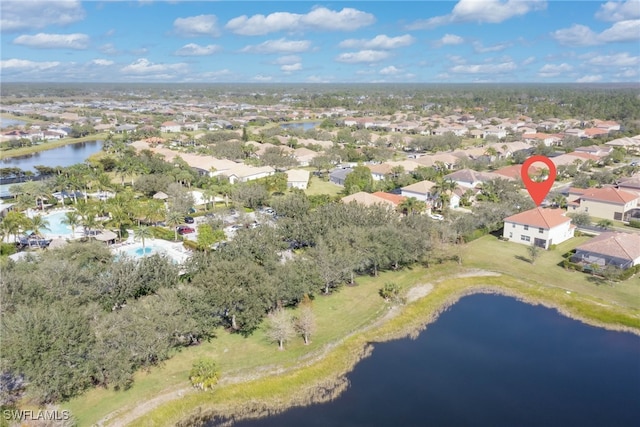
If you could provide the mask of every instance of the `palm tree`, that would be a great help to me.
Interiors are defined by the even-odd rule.
[[[611,220],[607,219],[603,219],[597,222],[597,226],[606,230],[606,229],[610,228],[613,224],[613,223]]]
[[[182,224],[183,220],[183,216],[179,212],[173,211],[169,210],[171,211],[168,211],[166,217],[166,224],[174,228],[175,237],[174,240],[176,241],[178,240],[177,227],[178,225]]]
[[[135,238],[136,240],[140,239],[142,242],[143,252],[144,254],[145,244],[145,239],[153,237],[152,233],[152,229],[146,226],[143,225],[138,227],[135,231]]]
[[[75,227],[81,224],[81,218],[76,211],[70,211],[65,213],[65,218],[63,218],[61,222],[62,224],[70,226],[72,230],[72,234],[75,236]]]
[[[399,210],[407,215],[411,215],[422,212],[426,209],[426,203],[418,200],[414,197],[408,197],[398,206]]]
[[[29,226],[29,220],[23,212],[11,211],[4,217],[1,224],[2,224],[3,233],[14,236],[14,242],[18,241],[17,236],[22,231]]]
[[[49,225],[50,225],[49,221],[44,218],[40,215],[35,215],[30,221],[30,226],[36,234],[40,234],[40,230],[50,230]]]
[[[97,220],[95,212],[89,212],[86,217],[85,216],[83,222],[85,233],[85,235],[89,235],[90,238],[92,236],[91,235],[90,231],[99,228],[102,224]]]

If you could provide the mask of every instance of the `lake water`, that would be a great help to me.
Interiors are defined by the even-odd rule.
[[[287,123],[279,125],[284,129],[297,128],[302,128],[303,132],[316,127],[320,125],[321,122],[307,122],[305,123]]]
[[[418,336],[417,340],[403,339],[375,345],[371,356],[361,361],[348,376],[350,387],[333,402],[291,409],[278,415],[256,420],[241,421],[232,425],[245,427],[290,426],[617,426],[640,426],[640,337],[627,333],[612,332],[586,325],[559,315],[555,310],[525,304],[510,298],[492,295],[473,295],[462,299]]]
[[[5,128],[12,126],[21,126],[25,124],[26,124],[26,122],[18,120],[0,117],[0,129]]]
[[[84,162],[88,157],[98,152],[102,149],[103,141],[90,141],[74,144],[70,144],[60,147],[23,156],[7,158],[3,158],[0,163],[0,167],[18,167],[25,171],[28,170],[35,172],[34,166],[41,165],[52,167],[60,166],[64,167]]]

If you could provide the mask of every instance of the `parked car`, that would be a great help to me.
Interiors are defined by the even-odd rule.
[[[193,217],[189,216],[188,216],[184,218],[184,222],[188,224],[193,224],[195,221]]]
[[[440,221],[444,220],[444,217],[442,215],[438,214],[429,214],[430,218]]]
[[[192,228],[187,226],[179,226],[177,230],[179,235],[190,234],[195,232],[195,229]]]

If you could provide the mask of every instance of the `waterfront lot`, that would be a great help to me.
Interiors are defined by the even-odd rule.
[[[637,275],[625,281],[611,285],[598,278],[585,273],[564,269],[558,265],[562,260],[562,255],[591,238],[584,236],[573,238],[559,245],[554,249],[546,251],[541,251],[534,264],[528,263],[529,255],[527,246],[515,243],[501,241],[490,234],[468,244],[463,251],[463,264],[468,267],[474,267],[503,272],[525,281],[546,286],[560,287],[570,291],[593,296],[601,299],[608,304],[614,303],[623,306],[636,309],[640,308],[640,279]]]

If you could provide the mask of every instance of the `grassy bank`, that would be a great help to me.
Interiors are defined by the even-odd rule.
[[[281,352],[267,340],[262,329],[247,338],[220,331],[214,340],[182,351],[158,367],[136,374],[134,386],[123,393],[100,389],[94,390],[62,406],[77,417],[80,425],[91,425],[110,414],[111,425],[171,425],[200,413],[206,418],[214,414],[259,414],[265,411],[329,399],[344,387],[343,377],[367,351],[367,343],[386,340],[416,333],[462,296],[478,292],[493,292],[513,296],[531,303],[554,307],[566,315],[594,325],[640,333],[640,295],[637,278],[612,286],[597,281],[585,274],[565,270],[557,266],[564,253],[587,239],[582,237],[541,254],[534,265],[527,261],[528,254],[525,246],[499,241],[490,235],[466,245],[462,253],[463,267],[453,264],[439,265],[428,269],[417,267],[397,272],[386,272],[377,277],[359,277],[358,286],[344,288],[329,297],[318,296],[314,302],[318,331],[309,347],[299,339],[288,344],[286,351]],[[377,294],[379,288],[388,281],[396,282],[403,291],[422,283],[434,283],[434,288],[428,296],[400,308],[398,316],[380,322],[390,309]],[[195,392],[189,385],[187,376],[193,362],[202,356],[213,357],[221,368],[222,380],[216,390],[208,393]],[[503,274],[498,277],[459,277],[463,268],[495,270]],[[153,399],[163,399],[161,405]]]
[[[99,133],[80,138],[64,138],[59,140],[43,142],[42,144],[26,147],[22,147],[13,149],[9,149],[0,151],[0,158],[8,158],[22,156],[44,151],[60,147],[67,145],[90,141],[103,140],[107,137],[108,133]]]
[[[227,415],[253,417],[276,412],[290,407],[331,400],[345,387],[344,374],[350,371],[360,359],[369,353],[369,343],[389,340],[417,333],[437,318],[439,314],[463,296],[475,293],[498,293],[516,297],[529,303],[557,307],[562,313],[590,323],[615,329],[630,330],[640,333],[640,311],[603,305],[593,298],[567,293],[561,289],[527,284],[509,276],[494,277],[459,277],[438,282],[428,296],[402,308],[399,314],[377,327],[349,337],[315,364],[280,375],[267,377],[245,383],[222,386],[209,393],[191,393],[181,399],[170,402],[137,420],[132,424],[144,426],[173,425],[183,420],[183,425],[197,425],[201,421],[216,416],[222,418]]]
[[[377,277],[359,278],[356,287],[345,287],[335,294],[328,297],[318,295],[313,304],[317,320],[317,332],[312,338],[312,343],[306,347],[300,338],[288,343],[284,352],[278,351],[277,346],[269,342],[261,329],[246,338],[236,334],[230,334],[222,330],[218,331],[215,339],[181,351],[158,367],[136,374],[133,387],[127,391],[116,392],[112,390],[94,389],[71,401],[62,405],[66,409],[70,409],[79,421],[79,425],[92,425],[108,414],[117,411],[125,412],[163,393],[189,386],[187,378],[193,362],[202,356],[213,357],[221,368],[222,382],[241,381],[280,369],[290,369],[298,364],[318,356],[327,346],[372,323],[385,313],[386,305],[376,292],[386,281],[393,281],[405,290],[424,279],[427,269],[415,268],[396,272],[386,272]],[[440,277],[446,273],[445,267],[428,272],[430,277]]]

